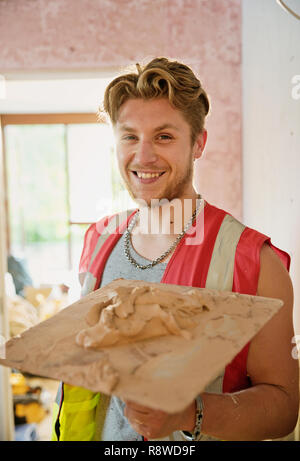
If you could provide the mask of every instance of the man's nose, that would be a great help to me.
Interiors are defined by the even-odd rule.
[[[152,142],[148,140],[140,140],[140,141],[137,146],[135,154],[135,160],[139,162],[141,164],[153,163],[157,160],[157,156]]]

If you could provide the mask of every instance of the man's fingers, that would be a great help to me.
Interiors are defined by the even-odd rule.
[[[124,411],[124,416],[129,420],[131,424],[136,425],[145,425],[149,419],[150,413],[145,411],[140,411],[127,404],[126,405]]]
[[[149,415],[149,414],[154,411],[151,408],[143,406],[135,402],[129,401],[125,401],[126,405],[126,407],[140,414],[145,415]]]

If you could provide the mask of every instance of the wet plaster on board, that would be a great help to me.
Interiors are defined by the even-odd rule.
[[[272,299],[204,289],[119,279],[93,292],[49,319],[6,342],[6,359],[0,361],[4,365],[35,374],[61,380],[67,383],[127,399],[172,413],[182,410],[216,377],[244,346],[283,305],[282,301]],[[126,325],[126,315],[133,316],[137,306],[144,306],[150,301],[149,305],[157,304],[156,311],[159,315],[150,315],[142,328],[126,330],[118,327]],[[113,314],[112,330],[119,330],[118,335],[103,335],[104,327],[101,315],[105,309],[115,311],[119,305],[120,318]],[[186,307],[191,302],[193,314],[185,316],[187,310],[178,308],[178,303],[172,303],[176,298],[182,300]],[[117,302],[123,299],[131,299],[134,303],[127,302],[126,308]],[[113,337],[113,342],[102,343]],[[144,298],[144,304],[135,302]],[[151,338],[153,332],[159,336]],[[145,315],[145,308],[140,309]]]

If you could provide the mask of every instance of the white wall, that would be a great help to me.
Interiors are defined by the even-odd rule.
[[[292,78],[298,74],[300,84],[300,21],[283,10],[275,0],[242,0],[243,38],[243,169],[243,206],[244,214],[243,221],[248,225],[271,237],[274,244],[287,251],[292,256],[291,271],[295,295],[294,319],[296,333],[300,334],[300,155],[300,87],[293,90]],[[288,5],[300,15],[300,0],[285,0]]]
[[[28,73],[30,72],[6,73],[0,76],[0,113],[4,114],[15,113],[50,113],[89,112],[93,113],[97,112],[99,106],[102,101],[105,88],[116,74],[116,70],[111,70],[106,72],[84,72],[76,71],[63,73],[56,71]]]

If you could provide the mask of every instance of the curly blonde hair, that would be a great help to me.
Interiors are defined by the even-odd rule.
[[[208,97],[200,82],[191,69],[187,66],[176,61],[172,61],[164,57],[160,57],[152,60],[143,67],[139,64],[136,64],[136,71],[116,77],[107,87],[105,91],[103,105],[99,110],[98,116],[105,113],[109,116],[113,125],[116,124],[120,107],[129,99],[140,98],[147,100],[158,98],[167,98],[172,106],[180,110],[191,128],[191,140],[192,144],[195,142],[197,135],[203,131],[205,118],[209,111],[210,106]]]

